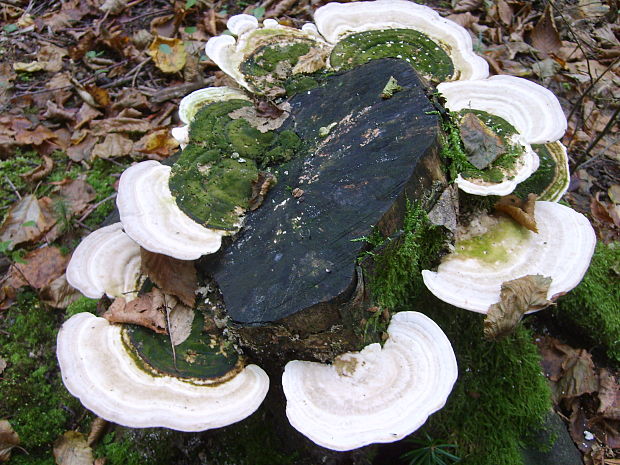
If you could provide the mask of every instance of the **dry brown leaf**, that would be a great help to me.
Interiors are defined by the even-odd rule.
[[[7,62],[2,62],[4,63],[0,63],[0,99],[6,96],[13,87],[13,82],[17,76],[13,69],[11,64]]]
[[[512,22],[514,16],[512,8],[509,3],[505,0],[497,0],[497,13],[500,19],[505,25],[510,26]]]
[[[84,435],[76,431],[68,431],[55,441],[53,449],[53,454],[57,465],[93,465],[94,458],[92,449],[89,447]]]
[[[321,48],[317,47],[315,48],[311,48],[307,54],[299,57],[297,64],[293,67],[292,72],[293,74],[304,73],[313,73],[325,67],[327,59],[331,50],[328,48]]]
[[[598,379],[596,375],[594,365],[590,354],[584,349],[572,350],[562,364],[563,373],[561,377],[553,387],[554,396],[556,400],[564,399],[568,399],[597,391],[599,387]]]
[[[56,138],[56,136],[54,132],[48,128],[42,125],[38,125],[34,130],[19,130],[16,135],[15,140],[20,145],[41,145],[45,141]]]
[[[116,15],[122,12],[127,6],[127,0],[105,0],[105,2],[98,8],[102,11],[111,15]]]
[[[38,199],[33,195],[29,195],[24,197],[11,207],[10,211],[0,229],[0,241],[12,241],[8,250],[11,250],[16,246],[23,243],[39,240],[56,222],[52,213],[51,200],[47,198]]]
[[[476,24],[477,24],[480,19],[476,16],[469,12],[453,14],[447,16],[447,20],[448,19],[460,25],[465,28],[470,29]]]
[[[553,302],[547,301],[547,295],[552,279],[541,275],[528,275],[520,278],[502,283],[499,302],[491,306],[484,321],[484,336],[489,339],[498,339],[512,332],[525,313],[529,311],[542,309]]]
[[[134,144],[132,140],[120,134],[108,134],[103,141],[95,145],[91,153],[91,158],[100,158],[105,159],[125,156],[131,154],[134,146]]]
[[[75,128],[76,130],[89,123],[96,118],[103,115],[97,109],[88,104],[84,102],[78,111],[76,117],[76,124]]]
[[[102,316],[111,322],[116,323],[127,323],[141,325],[161,334],[167,334],[165,310],[167,305],[166,296],[159,289],[155,288],[150,292],[145,294],[127,303],[124,298],[120,297],[114,300],[108,309]]]
[[[42,63],[37,61],[33,61],[28,63],[22,62],[17,62],[13,63],[13,70],[17,72],[33,72],[42,71],[44,68]]]
[[[605,369],[602,369],[599,375],[599,384],[598,397],[600,402],[598,412],[606,418],[614,420],[620,420],[620,386],[617,381],[615,376]]]
[[[257,180],[252,183],[252,192],[248,207],[252,212],[261,206],[267,193],[277,182],[276,177],[271,173],[260,171]],[[293,190],[293,194],[295,197],[295,190]]]
[[[51,307],[59,309],[65,309],[73,302],[81,297],[81,293],[74,288],[67,282],[65,273],[55,279],[40,290],[39,295],[40,300]]]
[[[52,100],[48,100],[46,103],[46,110],[42,117],[48,120],[65,121],[73,122],[75,119],[75,110],[71,109],[67,109],[59,105]]]
[[[12,272],[20,276],[32,287],[36,289],[40,289],[48,284],[58,277],[63,274],[70,259],[70,255],[63,255],[58,247],[46,246],[28,253],[24,257],[25,263],[17,263],[12,266]]]
[[[585,438],[585,432],[588,428],[588,421],[585,412],[580,403],[577,399],[574,399],[570,405],[571,414],[568,425],[569,433],[575,444],[582,453],[587,454],[592,451],[592,446],[596,444],[596,439],[591,439],[589,440]]]
[[[86,91],[91,95],[96,103],[98,107],[104,107],[108,106],[111,102],[110,97],[107,90],[103,88],[94,85],[90,85],[85,87]]]
[[[174,73],[180,71],[185,65],[187,57],[184,44],[181,39],[156,36],[154,40],[150,45],[148,49],[147,54],[152,57],[155,64],[163,73]]]
[[[179,303],[171,310],[169,317],[169,331],[171,342],[174,346],[177,346],[185,341],[190,335],[195,315],[194,310],[189,307],[182,304],[183,303]]]
[[[164,255],[151,252],[141,248],[141,262],[142,272],[146,275],[159,287],[166,293],[176,296],[187,306],[193,307],[195,300],[195,292],[198,287],[197,277],[194,262],[181,260]]]
[[[461,13],[474,11],[480,8],[483,4],[483,0],[458,0],[453,7],[453,11],[456,13]]]
[[[547,5],[542,16],[532,30],[531,35],[532,45],[539,50],[549,54],[558,52],[562,46],[562,40],[556,27],[551,4],[547,4]]]
[[[96,192],[94,188],[84,180],[85,176],[83,175],[74,180],[70,180],[58,187],[56,192],[59,198],[64,202],[67,209],[72,215],[79,215],[83,213],[91,202],[96,199]]]
[[[68,50],[51,44],[47,44],[41,47],[37,55],[38,59],[42,66],[43,70],[54,73],[61,71],[63,64],[63,57],[68,56]]]
[[[602,223],[610,225],[615,223],[610,210],[614,210],[614,206],[600,200],[600,192],[598,192],[591,198],[590,207],[591,213],[593,217],[598,221]]]
[[[29,182],[36,182],[42,179],[48,175],[53,169],[54,163],[52,158],[44,154],[43,159],[43,163],[39,166],[28,172],[21,175],[20,176]]]
[[[90,431],[87,440],[88,445],[92,447],[102,436],[106,429],[108,425],[108,421],[100,417],[96,417],[92,422],[90,427]]]
[[[459,129],[462,141],[469,161],[478,169],[483,169],[488,166],[501,155],[506,152],[505,144],[500,137],[491,130],[479,117],[472,113],[466,113],[461,119],[459,123]]]
[[[170,136],[170,131],[167,129],[162,129],[157,131],[147,133],[141,139],[137,141],[134,147],[136,151],[153,155],[160,159],[168,157],[179,147],[179,142]]]
[[[131,117],[121,116],[119,116],[102,120],[95,120],[91,122],[91,127],[93,134],[105,136],[111,133],[143,133],[148,132],[151,128],[150,122],[145,119],[140,119]]]
[[[10,459],[11,451],[12,449],[20,444],[20,440],[17,434],[10,425],[9,421],[5,420],[0,420],[0,462],[6,462]]]
[[[512,217],[517,222],[529,230],[538,233],[535,217],[535,204],[537,196],[534,194],[528,194],[528,199],[523,201],[515,195],[510,195],[500,198],[494,207],[497,210],[505,213]]]

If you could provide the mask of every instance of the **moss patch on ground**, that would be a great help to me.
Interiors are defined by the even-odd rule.
[[[598,242],[590,267],[579,285],[565,296],[560,298],[557,306],[554,310],[554,317],[561,321],[567,321],[578,329],[582,335],[586,337],[590,343],[602,345],[608,357],[620,366],[620,242],[615,242],[608,245]]]
[[[441,228],[432,226],[419,206],[410,205],[400,243],[385,249],[372,279],[372,292],[377,303],[394,311],[419,311],[431,317],[444,331],[452,343],[459,365],[459,377],[445,407],[431,417],[424,427],[412,436],[424,438],[424,433],[458,445],[457,455],[461,457],[463,465],[522,465],[521,448],[527,440],[528,434],[540,427],[545,416],[551,407],[550,390],[540,368],[540,357],[529,330],[521,324],[514,334],[497,342],[486,341],[483,337],[483,315],[456,308],[439,301],[427,291],[423,283],[420,271],[438,264],[441,250],[446,237]]]
[[[75,426],[74,423],[77,412],[82,412],[79,402],[67,392],[62,383],[55,356],[55,347],[56,335],[60,317],[59,313],[41,304],[33,292],[27,291],[19,294],[16,303],[7,311],[0,323],[0,356],[9,363],[0,380],[0,390],[2,397],[0,404],[0,418],[7,418],[20,437],[22,447],[28,451],[29,455],[23,455],[15,451],[11,463],[28,464],[43,464],[50,460],[51,454],[50,446],[61,434]]]

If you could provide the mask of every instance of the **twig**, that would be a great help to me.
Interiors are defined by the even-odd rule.
[[[78,222],[78,224],[82,223],[88,216],[101,205],[117,196],[117,193],[115,193],[98,202],[90,207],[77,222]]]
[[[598,143],[602,138],[611,128],[614,124],[617,117],[620,112],[620,105],[615,111],[606,125],[603,129],[597,136],[590,144],[585,151],[584,155],[580,159],[586,157],[590,152]]]
[[[17,196],[19,200],[22,200],[22,198],[15,186],[12,182],[8,177],[7,175],[4,175],[5,180],[6,180]]]
[[[585,97],[593,88],[598,82],[620,59],[620,57],[618,57],[593,81],[589,85],[584,92],[580,96],[573,106],[568,116],[567,115],[567,120],[570,120],[574,113],[577,109]]]
[[[136,65],[134,75],[133,77],[131,87],[135,87],[136,81],[140,71],[142,67],[148,63],[152,60],[152,57],[148,57],[148,58],[144,60],[137,66]],[[127,73],[130,74],[132,73]]]
[[[172,337],[173,337],[172,334],[170,320],[170,314],[171,310],[168,305],[166,299],[166,294],[164,294],[164,304],[166,313],[166,317],[168,333],[171,345],[172,352],[173,356],[173,361],[175,369],[176,370],[178,371],[177,363],[176,358],[176,352],[174,344]]]
[[[91,232],[93,231],[92,228],[91,228],[87,226],[81,222],[80,221],[76,221],[76,224],[82,228],[87,230],[87,231]]]

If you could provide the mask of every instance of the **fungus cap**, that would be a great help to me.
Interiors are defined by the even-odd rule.
[[[96,230],[83,239],[75,250],[67,267],[66,278],[69,284],[87,297],[95,299],[102,297],[104,293],[110,298],[121,297],[128,299],[134,297],[138,289],[141,262],[140,257],[140,246],[123,232],[121,223],[115,223]]]
[[[260,405],[267,393],[269,381],[265,372],[257,365],[249,365],[228,381],[201,385],[163,374],[154,375],[140,368],[135,361],[135,356],[129,353],[122,339],[122,326],[110,324],[106,319],[97,317],[89,313],[80,313],[72,317],[64,323],[58,334],[57,355],[64,383],[70,393],[79,398],[84,406],[106,420],[130,427],[165,427],[182,431],[198,431],[225,426],[241,420],[252,414]]]
[[[554,202],[538,201],[535,207],[537,234],[527,230],[510,219],[504,218],[490,231],[475,238],[475,253],[458,251],[460,246],[457,241],[457,251],[445,257],[436,272],[423,269],[422,274],[425,285],[438,298],[457,307],[485,314],[491,306],[499,301],[502,283],[529,275],[541,275],[552,278],[547,298],[570,291],[580,282],[588,268],[596,242],[596,237],[593,229],[586,217],[568,207]]]
[[[149,251],[166,255],[183,260],[194,260],[203,255],[213,253],[220,248],[222,237],[226,232],[206,228],[193,220],[178,208],[168,186],[171,168],[156,161],[145,161],[132,166],[123,172],[118,189],[117,204],[123,229],[138,244]]]
[[[250,100],[247,94],[243,91],[227,87],[207,87],[193,92],[184,97],[180,102],[178,111],[180,120],[185,124],[189,125],[200,108],[211,103],[235,99]]]
[[[455,74],[452,79],[481,79],[488,76],[488,66],[485,60],[474,53],[471,38],[467,30],[454,22],[443,18],[435,11],[428,7],[404,0],[378,0],[370,2],[363,1],[350,3],[330,3],[317,9],[314,16],[316,26],[320,34],[330,43],[335,44],[345,37],[354,33],[373,30],[394,29],[413,29],[426,35],[440,46],[448,53],[454,64]]]
[[[515,128],[528,144],[543,144],[561,139],[567,129],[567,121],[558,100],[552,92],[541,86],[525,79],[506,75],[498,75],[490,78],[472,81],[465,81],[441,83],[436,87],[446,100],[446,108],[452,111],[458,111],[470,109],[484,111],[504,119]]]
[[[419,428],[431,414],[443,407],[458,375],[457,362],[449,340],[435,322],[419,312],[402,312],[394,315],[388,329],[389,337],[382,348],[378,343],[368,345],[362,351],[343,354],[331,365],[302,361],[292,361],[286,365],[282,381],[287,402],[286,413],[291,425],[320,446],[339,451],[351,450],[371,443],[397,441]]]

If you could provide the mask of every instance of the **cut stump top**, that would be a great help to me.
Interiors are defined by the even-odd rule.
[[[292,109],[283,129],[294,129],[309,147],[307,153],[275,169],[278,182],[259,209],[248,214],[243,230],[229,247],[210,259],[207,268],[220,286],[228,314],[235,322],[247,324],[273,322],[318,304],[327,303],[350,292],[354,286],[356,262],[366,243],[355,240],[372,234],[374,226],[386,231],[386,217],[394,215],[396,203],[404,204],[404,198],[433,182],[422,178],[419,168],[437,155],[438,121],[421,82],[412,68],[402,60],[385,59],[374,61],[344,73],[326,78],[319,87],[296,95],[290,100]],[[381,93],[392,76],[402,89],[389,98],[382,98]],[[390,225],[387,230],[391,234],[398,225]]]

